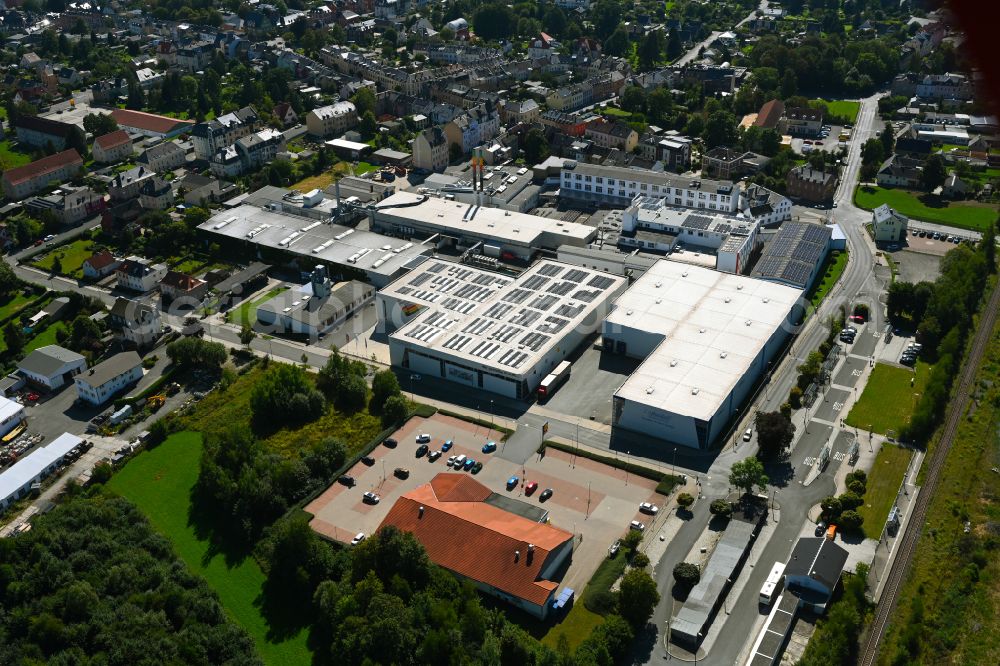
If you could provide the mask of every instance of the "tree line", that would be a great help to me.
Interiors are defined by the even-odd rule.
[[[77,493],[54,510],[34,519],[31,531],[0,542],[0,664],[65,664],[98,663],[122,666],[147,663],[224,664],[262,664],[247,633],[233,623],[208,585],[178,560],[166,538],[154,531],[140,511],[125,499],[98,495],[87,498]]]
[[[923,445],[934,431],[945,411],[953,381],[960,368],[967,340],[987,284],[987,278],[996,271],[995,225],[990,224],[977,248],[961,245],[949,251],[941,261],[941,275],[933,282],[910,283],[897,281],[889,286],[887,308],[889,319],[894,325],[916,331],[917,338],[923,346],[922,355],[934,363],[930,377],[909,421],[900,434],[904,440]]]

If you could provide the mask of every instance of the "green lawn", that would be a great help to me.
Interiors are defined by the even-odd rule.
[[[9,140],[0,141],[0,172],[23,165],[31,162],[31,155],[13,149]]]
[[[29,341],[25,347],[23,353],[25,355],[43,346],[52,345],[57,344],[56,335],[59,330],[65,331],[68,328],[64,322],[60,321],[49,326]]]
[[[34,293],[29,296],[25,296],[22,291],[18,291],[13,297],[11,297],[0,306],[0,321],[5,320],[17,312],[29,302],[38,297]]]
[[[932,366],[919,360],[914,370],[881,363],[876,365],[859,400],[855,404],[846,418],[846,424],[861,429],[883,434],[892,429],[898,434],[911,417],[919,396],[924,391]],[[915,380],[913,386],[910,385],[911,379]]]
[[[590,611],[580,601],[576,601],[562,621],[552,626],[541,640],[542,643],[553,649],[558,649],[560,637],[565,635],[571,650],[575,650],[591,633],[594,629],[604,621],[602,616]]]
[[[834,251],[829,253],[820,270],[820,275],[810,292],[809,299],[812,310],[816,309],[843,274],[848,260],[848,252],[844,251]]]
[[[856,121],[860,108],[860,102],[845,100],[826,100],[821,99],[812,101],[821,101],[826,104],[828,111],[831,115],[847,119],[852,124]]]
[[[859,186],[855,193],[855,205],[870,210],[885,203],[899,212],[912,218],[939,223],[960,228],[982,231],[992,222],[997,219],[998,210],[997,206],[989,206],[950,202],[933,195],[924,194],[898,189],[885,189],[874,186]]]
[[[598,110],[601,114],[605,115],[621,117],[628,119],[632,117],[632,113],[619,108],[611,106],[608,106],[603,108],[599,108]]]
[[[354,174],[359,176],[369,172],[377,170],[379,167],[370,163],[364,161],[360,161],[354,168]]]
[[[292,638],[279,644],[267,640],[268,625],[256,606],[265,578],[255,560],[249,557],[233,566],[227,564],[224,556],[210,551],[210,542],[198,538],[188,521],[190,494],[198,475],[202,444],[200,433],[182,432],[173,435],[157,448],[143,452],[114,475],[107,487],[134,502],[148,517],[153,525],[170,540],[179,555],[193,571],[204,577],[219,596],[222,603],[235,619],[253,638],[260,654],[267,664],[310,664],[311,656],[306,644],[306,630]]]
[[[882,446],[868,475],[863,505],[856,510],[864,519],[863,530],[866,537],[878,540],[911,459],[911,451],[887,442]]]
[[[256,321],[256,310],[259,305],[264,302],[287,290],[289,287],[275,287],[260,297],[251,301],[246,301],[242,303],[234,310],[230,311],[227,315],[227,320],[231,323],[237,323],[243,326],[252,326]]]
[[[82,265],[85,260],[94,254],[95,248],[94,241],[87,237],[79,238],[68,244],[57,247],[48,253],[35,258],[32,265],[43,270],[50,271],[57,256],[61,255],[62,274],[79,279],[83,277]]]

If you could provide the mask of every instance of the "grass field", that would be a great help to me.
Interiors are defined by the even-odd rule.
[[[27,297],[19,290],[14,296],[0,305],[0,320],[4,320],[16,313],[28,303],[37,297],[34,293]]]
[[[287,290],[289,287],[274,287],[265,294],[255,299],[241,303],[235,310],[230,311],[227,315],[227,321],[245,326],[252,326],[256,321],[256,309],[262,303]]]
[[[897,189],[886,189],[869,186],[859,186],[855,193],[855,205],[870,210],[884,203],[908,217],[971,230],[984,231],[990,222],[997,220],[998,210],[996,206],[977,205],[950,202],[933,195],[928,195]]]
[[[50,271],[57,256],[61,254],[62,274],[79,279],[83,277],[82,263],[94,253],[94,242],[88,237],[77,239],[66,245],[57,247],[45,255],[41,255],[34,260],[33,265],[43,270]]]
[[[331,408],[325,415],[315,421],[297,429],[282,429],[270,434],[263,439],[264,444],[274,451],[293,456],[310,449],[325,438],[333,436],[342,440],[348,447],[349,453],[353,453],[370,441],[381,431],[380,421],[365,409],[350,415]],[[253,388],[264,371],[255,369],[237,379],[237,383],[224,392],[214,391],[200,402],[194,414],[186,420],[186,428],[206,433],[219,432],[233,422],[245,421],[250,413],[250,399]]]
[[[875,367],[860,398],[852,408],[845,421],[847,425],[861,429],[883,434],[892,429],[898,434],[911,417],[919,396],[923,392],[930,375],[932,366],[918,360],[915,370],[879,363]],[[911,379],[915,380],[913,386],[910,385]]]
[[[602,108],[597,109],[602,115],[606,115],[619,117],[627,119],[631,118],[632,113],[616,107],[609,106]]]
[[[856,121],[860,108],[860,102],[845,100],[835,100],[833,101],[820,99],[810,101],[821,101],[825,103],[830,114],[842,118],[846,118],[852,124]]]
[[[817,308],[842,275],[846,267],[849,255],[846,251],[836,251],[829,253],[820,271],[820,277],[811,290],[809,297],[812,311]]]
[[[357,163],[353,170],[355,175],[359,176],[369,172],[377,170],[379,167],[370,163],[363,161]]]
[[[873,539],[879,538],[904,476],[912,455],[910,450],[886,442],[880,450],[868,476],[864,504],[857,509],[864,519],[863,530],[866,537]]]
[[[181,432],[173,435],[157,448],[142,453],[114,475],[107,488],[133,501],[148,517],[153,525],[169,539],[179,555],[193,571],[205,578],[219,596],[222,603],[235,619],[253,638],[260,654],[266,663],[275,665],[296,664],[310,664],[311,656],[306,644],[306,632],[302,631],[295,637],[281,643],[272,643],[267,639],[268,627],[256,604],[265,578],[256,561],[248,557],[238,564],[229,566],[222,555],[209,552],[209,541],[199,540],[188,521],[190,494],[198,475],[201,452],[201,436],[194,432]]]
[[[58,344],[56,337],[58,331],[66,331],[67,327],[65,323],[61,321],[49,326],[44,330],[33,338],[25,345],[23,353],[25,355],[43,346]]]
[[[972,389],[974,401],[961,421],[928,510],[924,527],[909,574],[901,589],[898,606],[891,621],[882,649],[880,664],[901,663],[920,665],[955,664],[1000,664],[1000,579],[1000,560],[989,544],[995,544],[1000,523],[1000,475],[991,470],[1000,467],[1000,329],[998,324]],[[932,440],[928,454],[929,460],[937,441]]]
[[[332,183],[334,179],[334,173],[328,171],[314,176],[307,177],[292,185],[290,189],[296,189],[304,193],[316,189],[323,189]]]
[[[5,171],[31,162],[31,157],[29,154],[14,150],[9,140],[0,141],[0,171]]]
[[[540,641],[552,649],[558,649],[560,637],[565,635],[570,649],[574,650],[590,635],[594,628],[604,622],[603,617],[588,610],[583,604],[577,600],[562,621],[552,627]]]

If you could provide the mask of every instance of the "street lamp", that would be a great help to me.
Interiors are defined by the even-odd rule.
[[[672,469],[672,475],[676,476],[675,468],[676,458],[677,446],[673,447]]]
[[[492,398],[490,401],[490,411],[491,419],[490,424],[491,422],[490,430],[492,435],[493,425],[494,425],[493,406],[494,402]]]
[[[630,451],[626,451],[626,467],[625,486],[629,485],[628,484],[629,464],[629,459]]]

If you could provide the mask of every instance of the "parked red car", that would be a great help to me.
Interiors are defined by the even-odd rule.
[[[531,481],[526,485],[525,490],[525,494],[530,496],[538,487],[537,482]]]
[[[865,319],[863,315],[858,314],[854,314],[849,317],[850,321],[856,323],[865,323]]]

